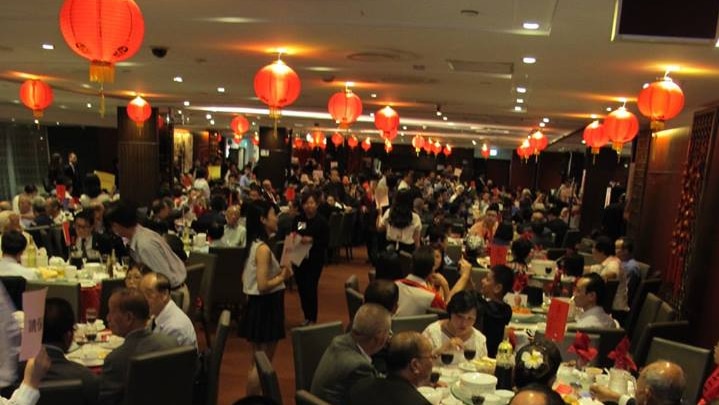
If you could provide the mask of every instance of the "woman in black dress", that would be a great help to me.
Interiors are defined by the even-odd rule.
[[[293,266],[294,272],[305,320],[304,325],[316,323],[318,310],[318,286],[320,277],[325,260],[329,234],[329,227],[327,219],[317,213],[319,197],[313,192],[307,192],[301,196],[302,211],[295,219],[293,228],[302,238],[300,243],[313,244],[308,255],[299,266]]]

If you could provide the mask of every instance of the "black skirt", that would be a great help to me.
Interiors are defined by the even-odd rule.
[[[285,337],[284,312],[284,289],[273,293],[258,295],[248,295],[248,299],[244,311],[239,334],[250,342],[257,343],[268,343],[275,342]]]

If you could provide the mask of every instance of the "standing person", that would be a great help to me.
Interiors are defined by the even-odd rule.
[[[281,267],[267,243],[269,235],[277,231],[277,218],[273,206],[263,200],[258,200],[247,205],[247,239],[250,246],[249,253],[242,277],[244,293],[249,297],[244,310],[240,334],[251,343],[253,352],[264,351],[271,361],[274,355],[278,340],[285,338],[284,323],[284,299],[285,281],[292,276],[292,270],[287,267]],[[247,381],[247,395],[259,395],[261,391],[258,373],[253,360]]]
[[[327,219],[317,213],[318,203],[318,196],[313,192],[309,192],[302,195],[301,200],[303,211],[295,219],[293,228],[302,238],[300,243],[312,245],[308,255],[299,266],[294,267],[295,278],[300,296],[301,304],[305,318],[304,325],[316,323],[318,308],[318,285],[324,263],[328,243],[329,229]]]
[[[65,164],[64,171],[65,177],[72,181],[72,196],[78,198],[79,198],[82,193],[82,182],[78,168],[78,158],[75,152],[70,151],[68,155],[68,162],[66,166]]]
[[[422,224],[419,215],[413,212],[413,198],[412,193],[408,190],[403,189],[398,191],[393,204],[389,210],[382,215],[378,222],[378,230],[386,230],[386,239],[388,244],[393,244],[399,250],[411,253],[420,245],[420,236]]]
[[[135,207],[123,201],[119,201],[109,207],[105,215],[106,222],[110,224],[112,231],[119,236],[128,240],[127,246],[129,254],[135,262],[143,264],[151,270],[164,275],[169,279],[171,291],[176,291],[182,295],[182,308],[185,312],[189,307],[190,302],[188,289],[185,283],[186,273],[185,265],[173,251],[162,236],[138,224]]]

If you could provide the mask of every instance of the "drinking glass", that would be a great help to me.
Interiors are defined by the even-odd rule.
[[[448,365],[452,364],[452,363],[454,359],[454,353],[450,352],[446,353],[442,353],[441,356],[441,361],[444,365],[448,366]]]
[[[85,316],[87,323],[93,325],[94,328],[94,325],[95,321],[96,321],[98,316],[98,312],[96,308],[87,308],[85,312]]]
[[[464,350],[464,358],[468,361],[470,361],[474,359],[476,355],[476,349],[472,348],[465,347]]]

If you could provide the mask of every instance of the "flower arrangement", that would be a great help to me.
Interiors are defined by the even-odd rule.
[[[632,358],[629,352],[630,343],[628,337],[625,336],[620,342],[615,349],[608,354],[608,357],[614,361],[614,368],[622,370],[627,370],[636,371],[637,367]]]
[[[574,341],[570,347],[569,346],[568,352],[577,354],[578,358],[577,364],[580,368],[587,364],[596,357],[598,352],[596,348],[590,346],[590,337],[585,333],[578,331],[577,330]]]

